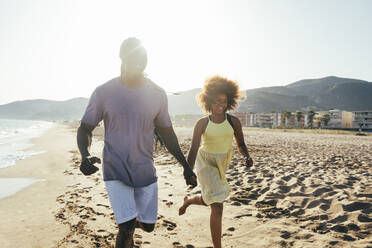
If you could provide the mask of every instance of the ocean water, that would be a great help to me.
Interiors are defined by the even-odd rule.
[[[53,123],[44,121],[16,120],[0,119],[0,169],[14,165],[17,161],[45,152],[43,151],[36,151],[32,150],[32,146],[31,139],[39,136],[53,125]],[[29,151],[25,151],[26,148]]]
[[[25,188],[39,181],[44,181],[30,178],[0,178],[0,199],[5,198],[14,194],[15,194],[24,188]]]
[[[45,152],[41,151],[32,150],[32,146],[31,139],[39,136],[54,124],[50,122],[40,121],[18,120],[0,119],[0,169],[14,165],[17,161]],[[27,187],[37,182],[43,180],[30,178],[0,178],[0,199],[10,196]]]

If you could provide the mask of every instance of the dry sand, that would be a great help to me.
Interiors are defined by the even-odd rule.
[[[223,247],[372,247],[372,136],[360,137],[347,135],[277,132],[246,130],[245,135],[249,150],[255,162],[255,166],[250,169],[245,168],[236,151],[228,175],[228,180],[231,186],[231,195],[224,206],[223,229]],[[102,179],[101,171],[89,177],[84,177],[79,170],[79,157],[75,143],[75,128],[68,131],[66,126],[58,126],[49,132],[53,136],[38,138],[37,143],[41,150],[46,149],[47,153],[22,161],[15,166],[0,170],[0,177],[30,177],[46,179],[12,196],[0,201],[1,224],[0,229],[0,242],[2,247],[114,247],[114,241],[117,230]],[[159,179],[159,216],[155,231],[151,234],[136,229],[135,242],[137,247],[212,247],[209,229],[209,208],[200,206],[190,206],[184,216],[177,216],[185,194],[192,195],[199,193],[199,189],[187,190],[182,175],[182,169],[166,151],[161,149],[155,153],[155,163]],[[192,128],[176,128],[183,151],[186,155],[190,145]],[[100,155],[103,146],[102,131],[96,130],[98,135],[92,146],[93,154]]]

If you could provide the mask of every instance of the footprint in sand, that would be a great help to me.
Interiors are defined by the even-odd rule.
[[[166,200],[162,200],[162,202],[165,202],[166,206],[171,207],[174,203],[171,201]]]
[[[234,218],[239,219],[245,217],[251,217],[252,216],[251,212],[250,214],[246,214],[240,215],[235,216]]]
[[[352,203],[347,205],[343,205],[342,207],[344,211],[351,212],[359,210],[370,209],[372,208],[372,204],[371,203],[359,202],[354,202]]]
[[[282,231],[280,237],[284,239],[287,239],[291,237],[291,233],[287,231]]]
[[[177,226],[177,224],[173,222],[167,220],[163,220],[163,223],[161,225],[167,228],[168,231],[170,231],[174,230]]]
[[[315,208],[316,207],[320,205],[320,200],[314,200],[312,201],[308,204],[307,209]]]
[[[336,223],[340,223],[344,222],[348,220],[348,215],[341,215],[343,216],[339,216],[329,221],[329,223],[334,223],[332,224]]]
[[[323,211],[327,211],[330,207],[330,205],[328,204],[322,204],[322,206],[321,204],[319,208],[323,210]]]
[[[366,222],[372,222],[372,218],[371,218],[367,215],[363,214],[359,214],[358,217],[358,221],[365,223]]]
[[[96,206],[99,206],[107,208],[105,209],[110,209],[110,206],[102,204],[96,204]]]
[[[280,193],[285,194],[289,193],[291,191],[292,187],[291,186],[281,185],[279,187]]]
[[[340,224],[338,225],[334,225],[336,226],[331,227],[331,230],[336,232],[343,233],[347,233],[348,231],[348,227]]]
[[[349,235],[344,235],[342,238],[343,240],[348,241],[355,241],[356,239]]]
[[[328,243],[332,246],[333,246],[339,243],[339,241],[331,241]]]
[[[333,191],[332,190],[332,188],[328,187],[321,187],[323,188],[319,188],[315,190],[312,194],[316,197],[318,197],[323,194],[327,192]]]

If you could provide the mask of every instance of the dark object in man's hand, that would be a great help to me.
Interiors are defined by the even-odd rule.
[[[190,167],[186,167],[185,169],[184,167],[184,171],[183,173],[186,183],[186,185],[190,185],[192,189],[193,188],[197,186],[197,178],[195,174],[191,169]]]
[[[98,171],[99,169],[93,164],[98,163],[100,164],[101,162],[100,158],[91,156],[84,158],[83,159],[80,166],[80,171],[86,176],[90,175]]]

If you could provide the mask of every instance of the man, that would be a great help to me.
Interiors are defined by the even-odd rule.
[[[133,247],[133,235],[135,227],[139,227],[148,232],[153,231],[157,217],[158,191],[156,171],[153,165],[153,144],[154,128],[159,133],[170,153],[177,159],[184,169],[183,174],[187,185],[196,186],[196,177],[183,155],[172,126],[168,112],[168,105],[166,93],[145,76],[144,71],[147,64],[147,52],[139,40],[135,38],[128,38],[122,44],[120,50],[120,57],[122,61],[121,70],[121,76],[110,81],[96,88],[91,97],[77,133],[77,142],[82,158],[80,169],[84,175],[89,175],[94,173],[99,169],[93,164],[101,162],[99,158],[90,156],[89,149],[92,139],[92,130],[104,119],[105,133],[103,155],[103,175],[110,202],[113,209],[116,222],[119,227],[116,243],[116,248]]]

